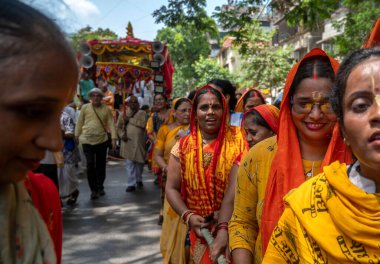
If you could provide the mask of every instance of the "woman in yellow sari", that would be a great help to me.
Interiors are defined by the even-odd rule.
[[[331,99],[334,110],[337,114],[346,145],[350,147],[356,160],[351,166],[337,161],[323,168],[323,173],[302,185],[285,196],[286,208],[272,234],[268,248],[263,263],[380,263],[380,104],[380,47],[369,49],[363,49],[355,52],[343,62],[339,70]]]
[[[201,228],[206,228],[210,230],[215,226],[216,232],[227,227],[218,225],[218,214],[224,194],[228,184],[228,177],[235,158],[244,150],[244,141],[232,135],[230,126],[226,123],[227,113],[227,107],[223,95],[217,90],[207,85],[198,91],[194,99],[190,120],[190,134],[182,139],[173,147],[168,167],[168,179],[166,187],[166,197],[173,208],[190,229],[190,242],[191,256],[193,263],[212,263],[207,245],[201,232]]]
[[[187,263],[188,257],[185,253],[185,240],[187,231],[187,227],[182,222],[179,215],[173,210],[165,198],[165,190],[167,169],[167,165],[169,161],[170,153],[172,148],[179,139],[186,135],[189,128],[190,119],[191,103],[187,98],[181,98],[173,100],[173,109],[168,124],[162,125],[158,132],[155,146],[156,160],[157,163],[163,171],[162,178],[162,190],[161,194],[162,204],[162,209],[161,213],[163,217],[162,230],[160,241],[160,246],[163,257],[163,263],[183,263],[183,264]]]

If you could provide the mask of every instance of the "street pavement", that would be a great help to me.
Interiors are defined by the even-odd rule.
[[[105,184],[106,195],[97,200],[91,201],[89,188],[85,177],[81,176],[79,187],[80,193],[77,204],[72,207],[63,204],[63,251],[62,264],[97,263],[101,264],[138,263],[147,263],[152,264],[163,263],[159,249],[159,240],[161,228],[157,223],[160,206],[160,191],[158,186],[153,183],[154,178],[145,165],[143,177],[144,189],[131,193],[126,193],[126,177],[124,161],[107,161],[107,176]]]

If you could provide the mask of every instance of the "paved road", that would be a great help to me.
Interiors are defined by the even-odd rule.
[[[159,188],[153,184],[153,175],[147,171],[147,167],[145,165],[143,178],[144,188],[133,193],[125,193],[126,179],[123,162],[108,162],[107,169],[107,177],[105,185],[106,195],[94,201],[89,200],[90,194],[86,179],[80,179],[80,194],[77,205],[73,207],[63,206],[63,225],[64,229],[63,240],[63,264],[100,263],[98,264],[140,263],[155,264],[162,263],[159,247],[159,239],[161,228],[157,224],[160,202]]]

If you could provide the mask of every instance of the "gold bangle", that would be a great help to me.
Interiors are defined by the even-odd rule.
[[[186,220],[187,219],[183,219],[184,215],[192,211],[190,210],[186,210],[181,214],[181,218],[185,224]]]
[[[191,227],[190,224],[190,220],[191,216],[195,215],[196,214],[192,212],[188,214],[186,221],[186,225],[189,227]]]

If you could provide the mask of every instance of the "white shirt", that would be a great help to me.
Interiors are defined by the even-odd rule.
[[[376,193],[376,185],[374,181],[370,179],[363,177],[358,170],[359,165],[360,165],[359,161],[356,161],[352,166],[351,170],[349,174],[349,179],[351,182],[353,184],[359,188],[367,193],[373,194]],[[347,166],[347,169],[349,169],[349,166]]]

